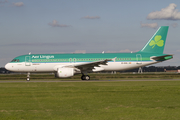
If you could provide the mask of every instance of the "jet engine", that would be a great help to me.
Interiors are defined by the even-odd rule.
[[[58,68],[57,73],[55,75],[56,77],[61,78],[65,78],[74,76],[74,68]]]

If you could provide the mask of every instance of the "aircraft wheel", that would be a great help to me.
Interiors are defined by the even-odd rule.
[[[90,76],[88,75],[86,75],[85,78],[85,80],[90,80]]]
[[[81,78],[81,80],[84,80],[84,75],[82,75]]]
[[[28,72],[27,75],[27,79],[25,80],[30,81],[30,72]]]
[[[81,78],[81,80],[90,80],[90,76],[88,75],[82,75]]]
[[[30,81],[30,79],[31,78],[27,77],[27,81]]]
[[[82,75],[81,78],[81,80],[87,80],[85,78],[87,77],[84,75]]]

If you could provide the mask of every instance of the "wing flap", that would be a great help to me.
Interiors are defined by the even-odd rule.
[[[75,65],[73,66],[81,70],[82,71],[91,71],[95,68],[93,67],[100,67],[100,65],[107,65],[108,60],[109,61],[112,61],[114,59],[108,59],[99,61],[91,62],[80,64]]]

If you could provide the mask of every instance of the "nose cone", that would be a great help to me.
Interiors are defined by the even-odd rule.
[[[8,62],[5,66],[6,69],[9,70],[10,70],[10,64]]]

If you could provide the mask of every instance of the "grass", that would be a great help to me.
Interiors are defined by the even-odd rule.
[[[91,78],[91,80],[113,80],[136,79],[153,79],[151,78],[156,79],[178,79],[180,78],[180,74],[170,73],[171,74],[163,73],[153,73],[137,74],[124,74],[120,73],[114,74],[104,74],[92,73],[94,74],[89,74]],[[49,74],[45,73],[47,74],[31,74],[31,80],[41,80],[39,79],[48,80],[59,80],[57,81],[62,80],[80,80],[81,76],[81,74],[73,76],[74,77],[66,78],[55,78],[53,74]],[[25,74],[1,74],[0,76],[0,80],[26,80],[27,75]]]
[[[30,120],[35,119],[42,120],[40,119],[57,120],[145,120],[175,120],[180,118],[180,81],[126,81],[114,82],[110,81],[104,82],[94,82],[30,82],[11,83],[13,82],[5,83],[0,83],[0,116],[1,120]]]

